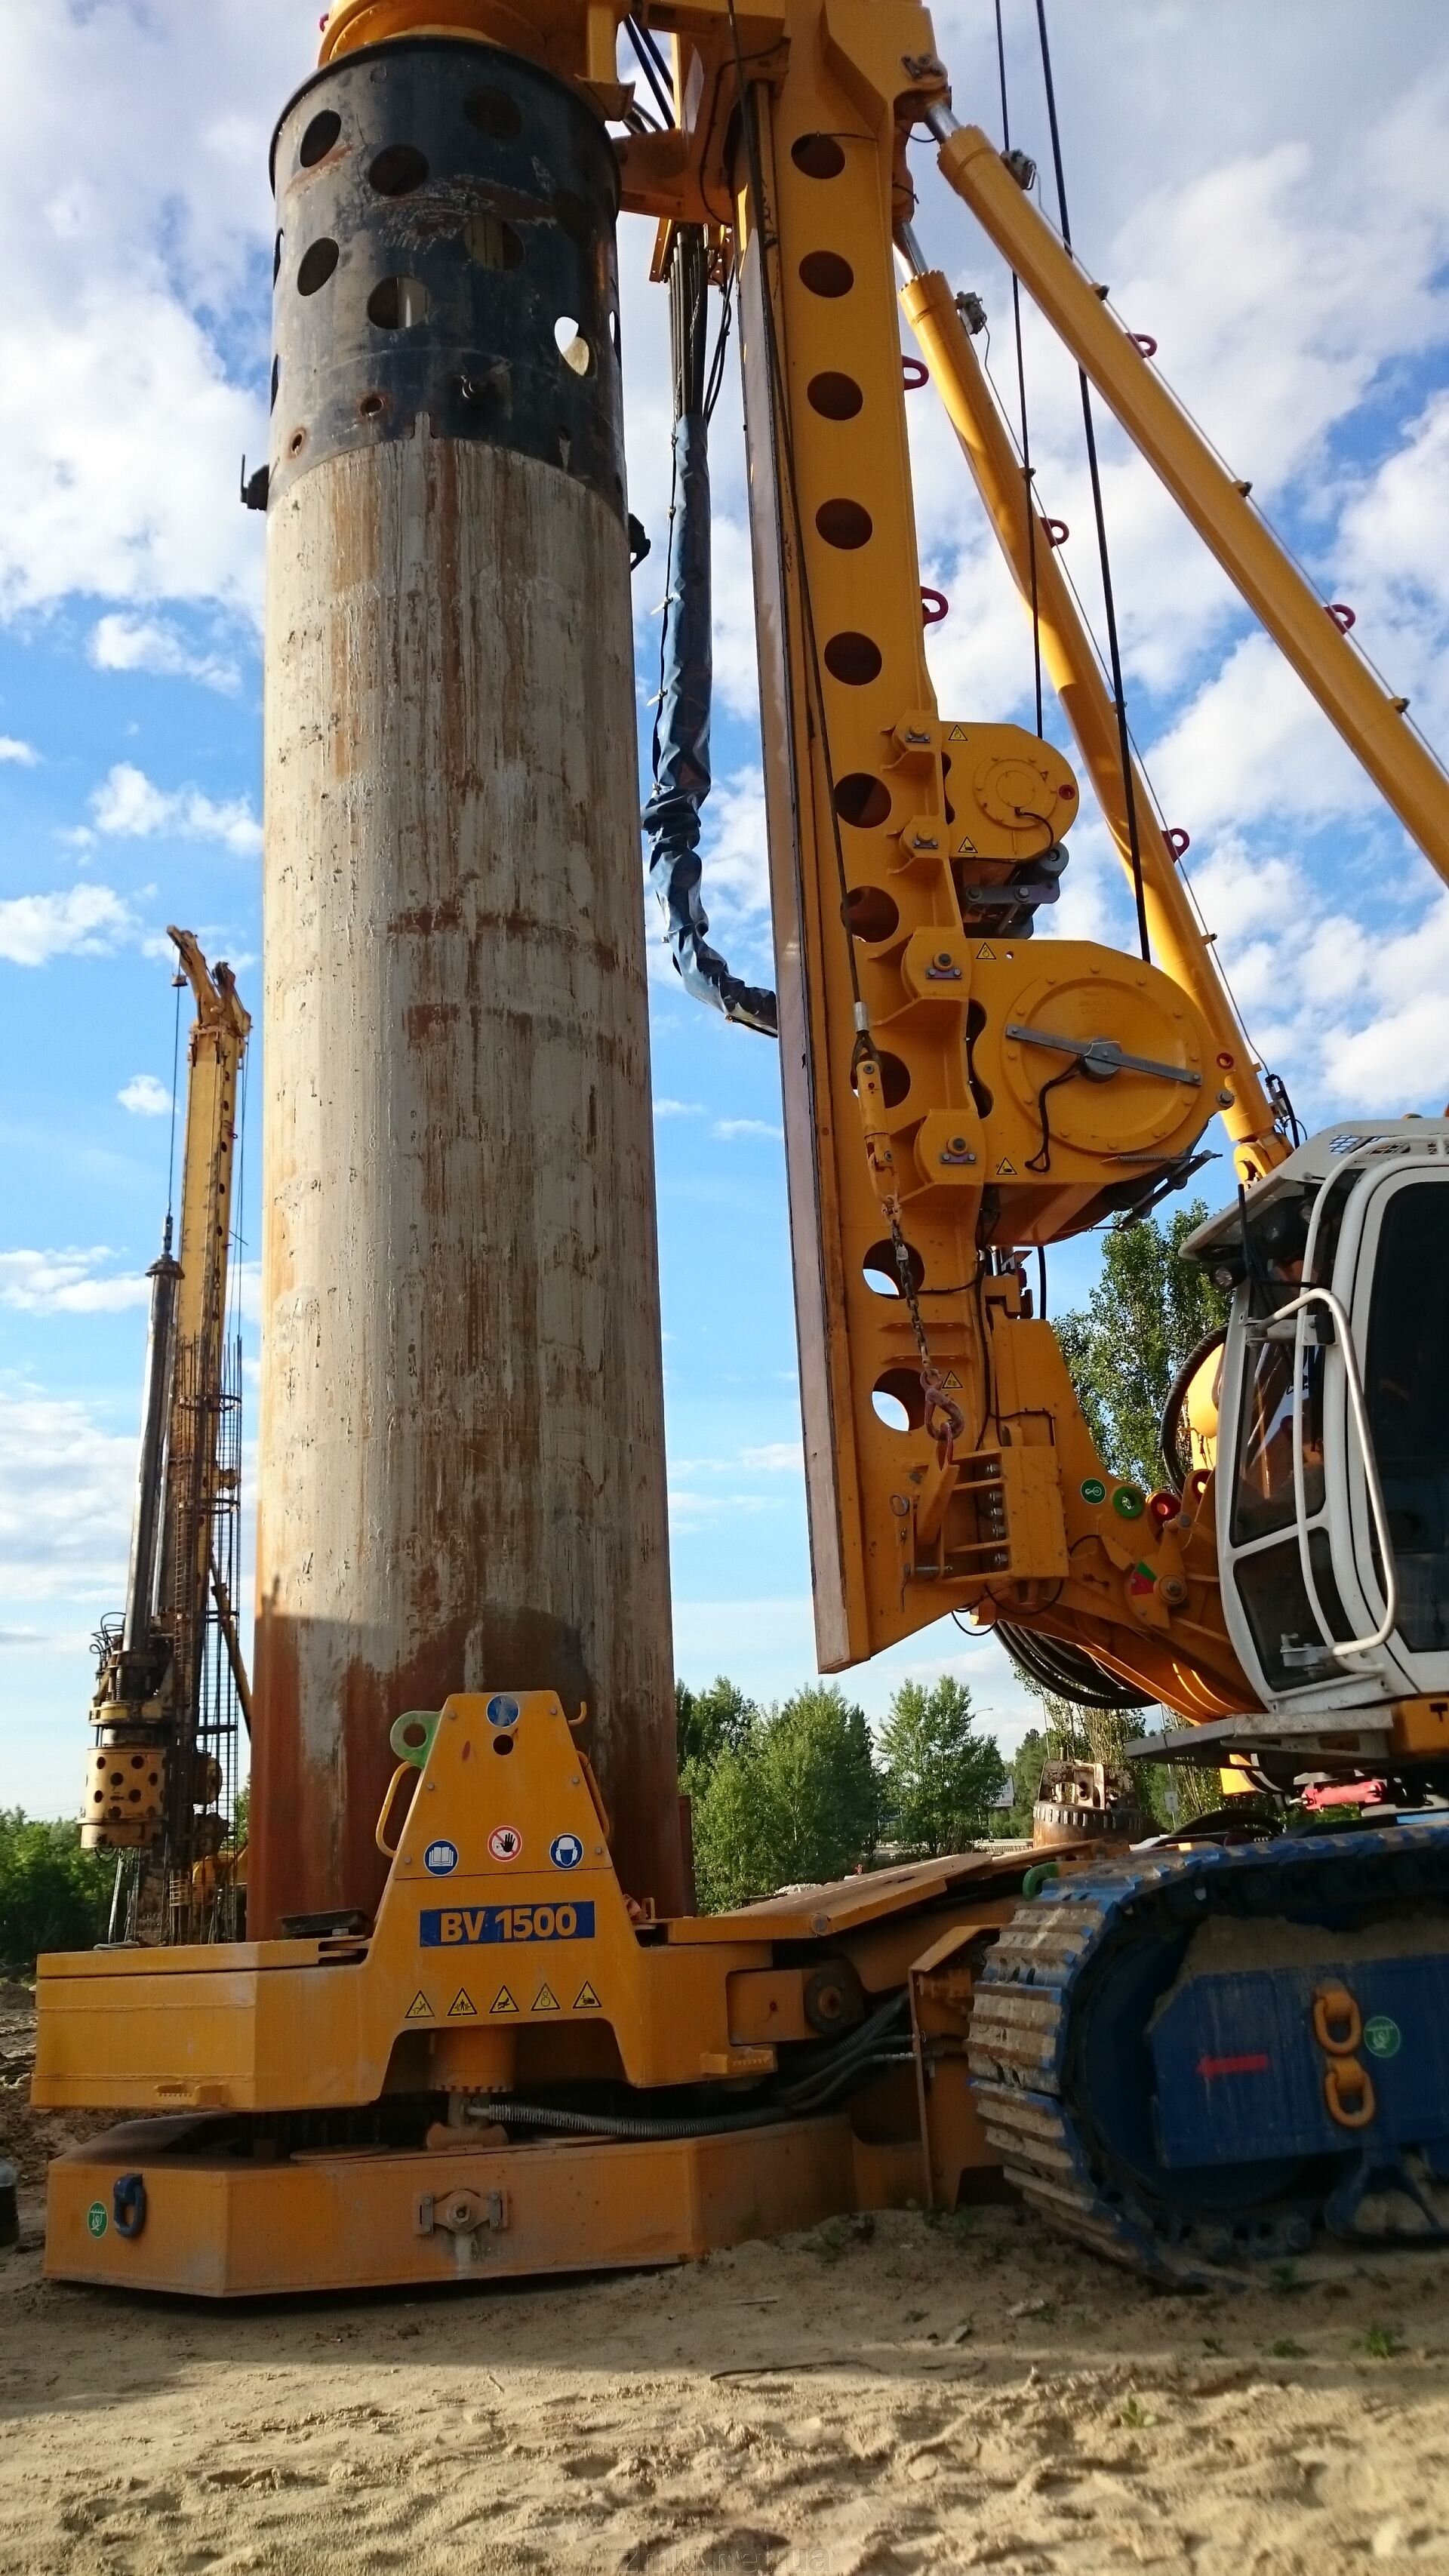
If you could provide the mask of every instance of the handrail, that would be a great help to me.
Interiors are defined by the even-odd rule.
[[[1295,1318],[1293,1390],[1293,1466],[1295,1515],[1301,1567],[1308,1594],[1330,1652],[1339,1659],[1376,1650],[1386,1642],[1398,1622],[1398,1582],[1386,1509],[1376,1463],[1363,1388],[1347,1311],[1329,1289],[1311,1285],[1273,1315],[1273,1324]],[[1378,1538],[1384,1576],[1385,1612],[1373,1634],[1344,1642],[1334,1641],[1317,1592],[1308,1546],[1307,1513],[1303,1477],[1303,1358],[1307,1310],[1315,1304],[1326,1307],[1333,1319],[1338,1346],[1343,1354],[1346,1385],[1361,1453],[1370,1505]]]

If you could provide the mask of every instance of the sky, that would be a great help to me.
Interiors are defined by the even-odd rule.
[[[166,922],[192,926],[255,1007],[259,985],[261,519],[238,506],[240,462],[265,456],[272,218],[265,166],[272,123],[315,59],[317,0],[4,0],[7,72],[0,99],[0,1313],[0,1803],[61,1815],[79,1801],[95,1621],[122,1600],[145,1329],[145,1280],[166,1203],[174,1018]],[[1074,241],[1128,323],[1158,338],[1159,365],[1328,596],[1354,606],[1360,640],[1436,744],[1449,744],[1449,190],[1449,20],[1433,1],[1055,0],[1053,40]],[[1255,1041],[1307,1118],[1442,1107],[1449,1094],[1449,900],[1140,461],[1102,421],[1105,497],[1133,727],[1168,821],[1192,834],[1187,869]],[[694,1684],[722,1669],[768,1700],[814,1671],[775,1050],[686,999],[648,920],[677,1667]],[[716,421],[716,788],[707,811],[706,902],[732,966],[761,981],[771,973],[737,373],[731,366]],[[931,651],[943,714],[1030,722],[1030,637],[931,391],[909,406],[923,572],[952,602]],[[653,226],[627,219],[620,235],[631,504],[656,543],[634,586],[641,728],[647,745],[668,499],[667,302],[646,280]],[[1100,627],[1074,369],[1028,312],[1024,356],[1041,503],[1074,530],[1063,557]],[[958,1673],[1009,1750],[1030,1706],[999,1649],[944,1624],[847,1679],[873,1717],[904,1674]],[[936,175],[928,141],[913,146],[926,253],[987,302],[993,378],[1014,386],[1009,291],[1000,264]],[[1101,822],[1084,809],[1053,931],[1127,941],[1130,917]],[[1002,132],[988,0],[954,0],[934,13],[960,116]],[[1033,8],[1005,0],[1011,140],[1050,167]],[[259,1181],[253,1150],[243,1189],[245,1365],[254,1402]],[[1053,1305],[1086,1296],[1098,1254],[1090,1239],[1052,1256]],[[252,1140],[266,1061],[261,1031],[251,1065]],[[1223,1163],[1196,1184],[1212,1200],[1231,1186]]]

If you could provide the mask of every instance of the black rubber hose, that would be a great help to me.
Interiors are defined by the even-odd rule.
[[[1228,1327],[1222,1324],[1203,1338],[1189,1355],[1175,1377],[1164,1406],[1160,1434],[1161,1453],[1171,1490],[1180,1498],[1184,1489],[1186,1475],[1177,1445],[1183,1406],[1193,1378],[1211,1353],[1225,1342]]]
[[[578,2136],[593,2135],[645,2141],[686,2139],[780,2124],[824,2111],[836,2094],[853,2088],[847,2079],[832,2087],[822,2087],[812,2099],[787,2102],[778,2098],[760,2106],[699,2115],[655,2117],[536,2104],[513,2097],[491,2097],[477,2106],[475,2117],[483,2125],[493,2122],[509,2127],[532,2127]],[[849,2075],[860,2081],[878,2066],[910,2062],[912,2050],[899,2047],[858,2062]]]
[[[1059,1697],[1088,1708],[1110,1712],[1122,1712],[1154,1706],[1154,1698],[1113,1675],[1085,1650],[999,1620],[993,1631],[1028,1680]]]

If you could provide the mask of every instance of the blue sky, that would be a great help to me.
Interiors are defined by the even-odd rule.
[[[0,1520],[0,1801],[64,1813],[78,1794],[94,1620],[121,1597],[144,1332],[144,1280],[165,1205],[173,1002],[164,924],[182,920],[258,994],[261,521],[236,504],[239,457],[264,453],[270,222],[264,167],[272,118],[310,65],[317,11],[272,0],[9,2],[0,134],[0,232],[8,287],[0,334]],[[1156,333],[1162,366],[1330,594],[1356,606],[1359,635],[1437,741],[1449,741],[1449,399],[1445,393],[1449,25],[1427,0],[1367,11],[1359,1],[1099,0],[1090,11],[1058,4],[1055,34],[1075,238],[1131,325]],[[1309,1116],[1441,1106],[1449,1092],[1449,903],[1139,463],[1104,429],[1107,499],[1135,726],[1255,1034]],[[723,1668],[769,1697],[813,1670],[775,1051],[685,1000],[649,922],[678,1668],[696,1682]],[[732,964],[770,975],[736,376],[717,419],[717,714],[707,889]],[[931,393],[910,408],[924,572],[953,602],[932,649],[943,712],[1018,719],[1029,714],[1029,640]],[[631,222],[621,239],[632,501],[657,543],[635,584],[642,720],[653,683],[668,477],[667,311],[646,280],[650,228]],[[1026,357],[1042,502],[1077,530],[1066,559],[1096,614],[1074,372],[1029,318]],[[933,1631],[851,1681],[874,1714],[902,1672],[960,1671],[1009,1745],[1027,1704],[996,1648]],[[1005,278],[918,146],[921,238],[954,280],[986,296],[997,381],[1013,376]],[[1120,938],[1128,917],[1101,826],[1084,811],[1056,928]],[[935,15],[961,113],[999,129],[989,7],[960,0]],[[1047,159],[1031,9],[1010,0],[1013,139]],[[1053,1256],[1053,1303],[1085,1295],[1096,1257],[1090,1242]],[[255,1151],[243,1211],[251,1257],[259,1234]],[[251,1068],[253,1142],[266,1056],[261,1032]]]

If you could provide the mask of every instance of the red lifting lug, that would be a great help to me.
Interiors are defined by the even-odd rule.
[[[1137,333],[1129,333],[1129,337],[1132,343],[1144,357],[1150,359],[1157,354],[1158,344],[1156,338],[1149,334]]]
[[[1356,613],[1352,608],[1341,602],[1327,603],[1327,612],[1342,632],[1346,633],[1356,624]]]
[[[949,612],[949,602],[946,595],[934,589],[922,585],[921,592],[923,624],[928,627],[943,621]]]
[[[921,360],[904,355],[901,359],[904,390],[908,392],[921,389],[929,382],[929,368]]]
[[[1068,524],[1057,518],[1043,517],[1041,524],[1049,546],[1055,550],[1068,540],[1070,533]]]
[[[1165,829],[1164,837],[1174,860],[1180,860],[1191,846],[1190,834],[1182,827],[1170,827]]]

